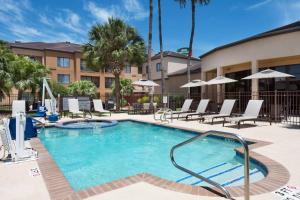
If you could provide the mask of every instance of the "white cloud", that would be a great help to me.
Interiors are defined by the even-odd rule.
[[[24,12],[31,9],[31,7],[29,1],[25,0],[23,1],[5,0],[0,0],[0,14],[10,21],[23,21],[24,19]]]
[[[276,0],[274,6],[274,7],[277,11],[275,12],[276,14],[279,18],[279,24],[282,25],[294,22],[300,20],[300,1],[298,0],[290,0],[284,1],[280,0]]]
[[[116,5],[112,5],[108,7],[101,6],[96,4],[93,2],[89,2],[84,6],[87,11],[90,12],[91,15],[102,23],[107,22],[108,18],[113,17],[122,18],[120,19],[127,20],[127,21],[132,19],[135,20],[142,20],[148,16],[148,13],[143,7],[138,0],[123,0],[123,3],[121,4]]]
[[[258,3],[254,4],[253,4],[247,7],[246,10],[250,10],[257,9],[263,6],[272,2],[272,0],[265,0]]]
[[[88,4],[86,6],[86,10],[90,12],[91,15],[101,22],[107,22],[109,17],[121,17],[120,12],[116,12],[120,9],[116,6],[112,6],[109,8],[107,8],[101,7],[92,2],[88,2]]]
[[[56,24],[57,22],[59,26],[63,26],[73,31],[74,32],[81,34],[85,34],[85,32],[82,28],[80,23],[80,19],[79,15],[70,10],[66,9],[63,10],[64,13],[59,16],[60,17],[55,17]],[[47,21],[51,24],[49,21],[49,20]]]
[[[144,9],[138,0],[123,0],[123,4],[125,9],[133,16],[131,17],[137,20],[146,18],[148,16],[148,12]]]
[[[36,29],[32,27],[21,25],[12,25],[9,27],[8,28],[12,34],[19,38],[23,38],[24,39],[29,38],[33,38],[37,36],[42,36],[42,33]]]
[[[40,22],[44,24],[45,25],[49,26],[53,26],[54,24],[52,22],[46,15],[43,14],[39,16],[39,18]]]

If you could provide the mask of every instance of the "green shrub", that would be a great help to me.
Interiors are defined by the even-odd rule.
[[[123,107],[127,105],[128,103],[126,99],[121,99],[120,101],[121,107]]]
[[[159,96],[154,96],[153,98],[153,102],[156,103],[160,103],[161,101],[161,97]]]

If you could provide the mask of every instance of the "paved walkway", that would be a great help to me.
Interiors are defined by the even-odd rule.
[[[216,125],[202,124],[196,121],[192,121],[188,122],[175,120],[169,125],[191,128],[203,131],[210,130],[217,130],[230,132],[239,134],[244,137],[253,139],[262,140],[273,143],[269,145],[252,150],[268,157],[269,157],[285,166],[290,171],[290,176],[289,185],[297,186],[300,187],[300,160],[297,158],[300,153],[300,129],[279,124],[274,124],[271,126],[267,123],[262,122],[257,124],[257,126],[238,129],[234,128],[229,124],[224,128],[219,122]],[[31,177],[29,174],[29,169],[37,167],[37,164],[34,160],[29,162],[11,165],[4,164],[0,162],[0,191],[1,199],[49,199],[46,187],[41,176],[35,177]],[[145,199],[166,200],[164,199],[181,200],[223,199],[224,198],[202,197],[167,190],[142,182],[140,182],[129,186],[108,192],[90,198],[88,199],[111,200],[119,199],[126,200]],[[102,117],[100,118],[117,119],[126,119],[130,118],[150,122],[154,122],[153,116],[149,115],[140,115],[114,114],[110,117]],[[278,199],[275,195],[271,193],[261,195],[251,196],[251,199],[258,200]],[[236,199],[243,199],[241,196]]]

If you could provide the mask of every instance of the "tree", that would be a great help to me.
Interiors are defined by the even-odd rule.
[[[162,92],[162,96],[164,95],[165,87],[165,74],[164,76],[165,69],[163,63],[163,49],[162,32],[162,27],[161,23],[162,25],[161,14],[161,2],[162,1],[158,0],[158,7],[159,23],[159,34],[160,50],[160,62],[161,70],[160,68],[161,72],[161,84]]]
[[[15,57],[11,51],[7,46],[7,43],[3,41],[0,40],[0,99],[4,97],[5,95],[9,95],[9,93],[12,87],[12,83],[10,79],[11,77],[9,70],[11,63],[15,58]]]
[[[21,99],[24,91],[27,90],[31,90],[31,91],[34,95],[38,89],[40,88],[42,81],[43,78],[47,76],[50,72],[50,70],[40,63],[36,61],[34,61],[27,57],[19,56],[15,56],[15,58],[12,62],[10,67],[9,72],[11,75],[11,79],[15,88],[18,90],[18,99]]]
[[[70,84],[67,89],[69,94],[71,95],[78,96],[90,96],[95,97],[97,89],[94,83],[90,81],[86,80],[79,80],[81,81],[76,81]]]
[[[190,81],[190,74],[191,60],[193,44],[194,35],[195,25],[195,9],[196,3],[199,3],[201,5],[205,5],[209,4],[210,0],[191,0],[192,18],[192,24],[190,37],[189,46],[189,50],[187,62],[187,78],[189,83]],[[177,0],[175,1],[179,1],[179,3],[181,7],[185,7],[187,2],[187,0]],[[190,96],[190,87],[188,90],[188,96]]]
[[[120,110],[120,75],[123,70],[123,68],[126,63],[138,65],[142,65],[145,59],[145,47],[143,39],[140,37],[135,28],[132,27],[121,20],[113,18],[109,18],[107,23],[94,25],[91,29],[89,33],[89,43],[84,45],[84,52],[83,56],[86,60],[88,65],[92,67],[95,70],[106,69],[104,68],[110,67],[115,78],[115,88],[116,106],[116,110]]]
[[[129,96],[133,93],[134,89],[134,86],[132,84],[132,80],[127,78],[121,78],[120,81],[120,90],[121,98],[120,103],[121,101],[121,106],[125,105],[124,104],[124,96]],[[115,85],[114,83],[112,89],[114,93],[115,90]],[[127,102],[126,103],[127,105]]]
[[[54,96],[57,97],[59,93],[61,95],[66,95],[68,94],[68,90],[64,85],[60,84],[55,81],[51,81],[49,85]]]
[[[150,79],[152,78],[151,75],[151,69],[150,71],[151,66],[152,48],[152,32],[153,16],[153,0],[149,0],[149,23],[148,40],[148,44],[147,59],[148,75],[148,79],[152,80]]]

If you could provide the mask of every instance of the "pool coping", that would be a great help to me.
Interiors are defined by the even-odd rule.
[[[94,186],[78,191],[74,191],[70,184],[47,150],[41,142],[39,138],[30,139],[31,146],[39,152],[39,159],[37,160],[41,173],[50,195],[51,199],[77,199],[77,200],[86,198],[124,187],[139,182],[145,182],[155,186],[170,190],[194,195],[207,196],[224,196],[217,188],[198,186],[194,186],[178,183],[161,178],[148,173],[141,173],[104,184]],[[268,176],[261,180],[250,184],[250,195],[257,195],[273,191],[282,186],[286,185],[289,179],[290,175],[287,169],[279,163],[267,157],[252,151],[253,149],[273,144],[265,141],[243,138],[247,141],[253,143],[249,145],[250,158],[259,164],[264,166]],[[200,134],[204,132],[195,129],[183,127],[172,124],[165,124],[133,119],[123,119],[117,121],[132,121],[145,123],[162,126],[170,128],[175,128]],[[243,196],[244,186],[228,186],[230,187],[225,187],[233,197]],[[234,150],[239,154],[243,154],[243,150],[241,147]],[[84,121],[85,120],[76,119],[76,121]],[[74,119],[67,121],[75,121]]]

